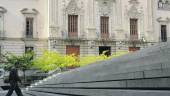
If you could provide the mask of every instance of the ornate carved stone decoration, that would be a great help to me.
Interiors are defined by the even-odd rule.
[[[169,10],[170,12],[170,0],[158,0],[158,9],[163,10]]]
[[[7,11],[4,7],[0,6],[0,13],[6,13]]]
[[[67,14],[78,15],[80,12],[81,14],[81,8],[78,7],[76,1],[77,0],[71,0],[66,8],[66,10],[65,10]]]
[[[112,2],[115,2],[115,0],[98,0],[99,4],[99,11],[100,15],[105,16],[109,16],[112,12]]]
[[[140,10],[139,12],[138,6],[139,8],[139,4],[138,0],[130,0],[129,2],[131,6],[129,10],[127,10],[127,13],[128,17],[133,18],[138,18],[142,16],[142,12]]]

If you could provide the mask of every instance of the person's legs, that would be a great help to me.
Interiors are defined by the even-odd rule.
[[[23,96],[23,95],[20,88],[18,87],[20,86],[16,86],[15,89],[16,94],[19,96]]]
[[[14,90],[14,87],[12,86],[10,86],[10,88],[7,94],[5,95],[7,96],[11,96]]]

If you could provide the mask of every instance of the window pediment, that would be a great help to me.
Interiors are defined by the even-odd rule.
[[[4,7],[0,6],[0,13],[6,13],[7,11]]]
[[[31,9],[25,8],[21,10],[21,13],[24,14],[32,14],[37,15],[38,13],[39,12],[35,9]]]
[[[65,10],[67,14],[76,15],[80,14],[82,12],[81,8],[79,8],[76,2],[76,0],[71,0]]]
[[[164,18],[160,17],[156,19],[158,20],[156,21],[161,22],[170,23],[170,18],[166,17],[168,18]]]

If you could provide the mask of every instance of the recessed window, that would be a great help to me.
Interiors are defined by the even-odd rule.
[[[25,47],[25,53],[29,52],[34,51],[34,47]]]
[[[78,37],[78,15],[68,15],[68,36],[71,37]]]
[[[99,46],[99,55],[104,54],[104,55],[109,56],[111,55],[111,47],[109,46]]]
[[[137,40],[138,38],[138,19],[130,19],[130,39],[133,40]]]
[[[34,47],[27,47],[29,46],[25,47],[25,53],[32,52],[34,52]],[[33,56],[29,59],[32,60],[33,60],[34,57]]]
[[[161,40],[162,42],[166,42],[167,40],[167,26],[165,25],[161,25]]]
[[[26,20],[26,37],[29,38],[33,38],[33,26],[34,18],[30,17],[27,17]]]
[[[100,19],[100,28],[101,34],[101,38],[109,38],[109,17],[103,16],[101,16]]]

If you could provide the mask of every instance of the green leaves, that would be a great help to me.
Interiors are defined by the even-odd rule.
[[[128,51],[120,51],[114,54],[109,57],[103,54],[106,54],[104,53],[99,56],[93,55],[92,55],[79,58],[74,55],[62,55],[56,52],[52,51],[47,51],[47,50],[43,52],[43,55],[35,59],[33,63],[33,66],[46,72],[51,71],[49,70],[54,70],[58,68],[62,69],[65,68],[73,68],[77,67],[84,66],[95,63],[96,62],[109,59],[114,58],[120,56],[121,56],[128,53]]]
[[[76,65],[77,63],[76,57],[72,55],[62,55],[56,52],[50,51],[46,51],[48,50],[44,51],[42,56],[35,59],[34,62],[34,67],[38,68],[44,71],[48,71],[53,70],[59,68],[65,68],[67,67]]]
[[[16,67],[15,63],[18,62],[20,63],[16,66],[19,68],[19,69],[24,71],[30,69],[32,66],[33,56],[35,55],[34,52],[30,51],[20,56],[10,53],[8,53],[4,55],[6,60],[6,64],[5,62],[4,67],[5,70],[9,70],[13,67]]]

